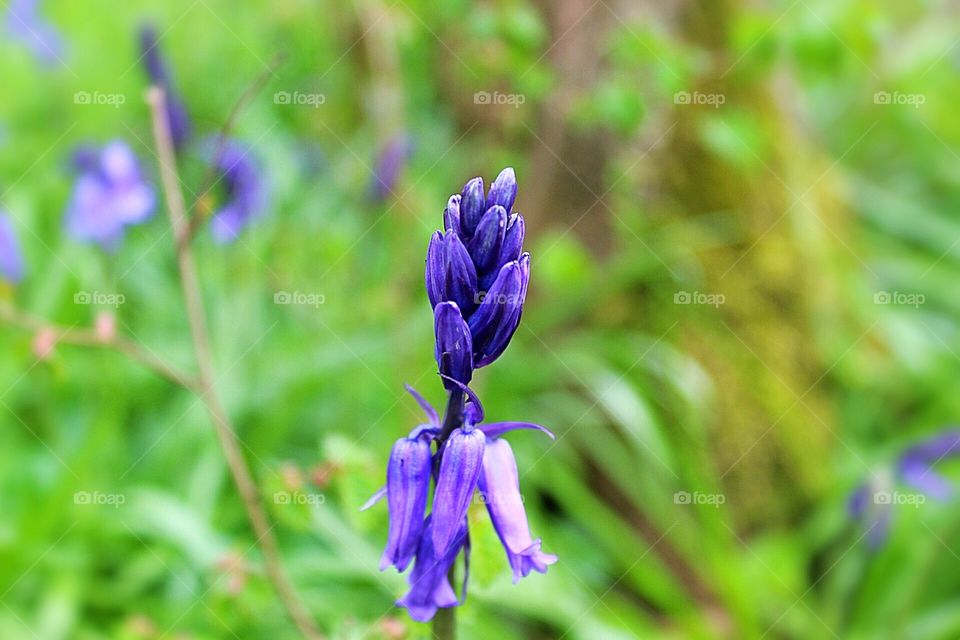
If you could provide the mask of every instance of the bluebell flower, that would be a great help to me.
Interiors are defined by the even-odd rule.
[[[141,57],[152,85],[163,89],[165,97],[167,117],[172,140],[176,149],[181,149],[189,139],[191,128],[190,122],[185,106],[173,89],[168,70],[159,50],[155,27],[151,25],[144,25],[140,31],[140,37]]]
[[[6,4],[6,16],[7,30],[13,39],[22,43],[27,46],[36,59],[45,64],[50,65],[60,61],[63,55],[63,46],[62,39],[58,31],[40,16],[39,0],[9,0]]]
[[[944,459],[960,455],[960,429],[950,429],[906,449],[897,458],[892,468],[876,475],[873,481],[865,483],[857,488],[848,500],[848,509],[851,515],[868,527],[867,540],[870,548],[877,548],[887,539],[893,516],[894,508],[899,501],[896,487],[901,483],[917,490],[920,497],[926,496],[939,501],[945,501],[954,496],[955,490],[949,482],[935,471],[935,466]]]
[[[474,368],[484,367],[495,361],[508,345],[520,322],[530,274],[530,256],[522,251],[525,229],[523,216],[511,211],[517,195],[517,183],[513,169],[507,167],[499,175],[485,195],[483,179],[478,177],[467,182],[460,194],[451,196],[443,215],[444,231],[434,233],[428,246],[425,277],[429,301],[434,310],[440,303],[455,302],[460,315],[470,328]],[[455,378],[468,385],[469,379]]]
[[[66,212],[66,227],[69,234],[77,240],[95,242],[107,249],[115,249],[122,238],[126,226],[144,222],[155,212],[156,200],[154,188],[143,176],[138,160],[127,144],[117,139],[100,148],[82,148],[75,156],[77,176]]]
[[[12,221],[6,213],[0,211],[0,279],[14,284],[20,282],[24,273],[24,264],[19,244]]]
[[[227,139],[218,149],[216,143],[212,145],[214,169],[217,177],[216,185],[223,193],[223,201],[219,208],[213,213],[212,230],[215,240],[220,243],[226,243],[234,241],[246,226],[262,213],[266,199],[266,191],[263,177],[249,147],[235,140]]]
[[[384,201],[393,193],[404,166],[412,153],[413,146],[409,136],[402,134],[393,137],[381,148],[375,163],[371,184],[371,193],[373,198],[378,201]]]

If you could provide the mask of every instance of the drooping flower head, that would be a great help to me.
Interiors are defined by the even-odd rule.
[[[905,496],[915,503],[921,498],[929,497],[938,501],[947,501],[955,495],[955,489],[945,478],[935,471],[936,465],[947,458],[960,456],[960,429],[951,428],[906,449],[898,457],[893,467],[877,475],[873,481],[865,483],[857,488],[848,502],[848,509],[851,515],[868,527],[867,540],[871,548],[878,548],[888,536],[895,506],[901,501],[896,487],[901,483],[919,491],[915,496]]]
[[[63,54],[63,46],[62,39],[58,31],[40,16],[39,0],[7,0],[6,5],[6,26],[11,38],[24,44],[31,52],[36,59],[46,65],[52,65],[62,60]]]
[[[22,255],[12,221],[6,213],[0,210],[0,280],[13,284],[19,283],[23,276],[24,266]]]
[[[175,149],[181,149],[189,139],[191,128],[190,121],[183,103],[172,87],[169,72],[160,52],[155,28],[151,25],[144,25],[140,31],[140,38],[141,56],[151,84],[163,89],[165,95],[166,111],[171,136]]]
[[[519,214],[510,214],[517,190],[513,169],[503,170],[486,195],[479,177],[467,183],[462,194],[451,197],[444,215],[445,230],[432,236],[427,255],[426,286],[434,314],[436,362],[449,397],[445,419],[413,389],[407,387],[429,419],[395,444],[388,463],[386,486],[369,500],[364,509],[386,495],[391,523],[380,569],[393,565],[401,572],[414,562],[409,578],[410,591],[397,602],[417,621],[429,621],[439,608],[458,606],[466,599],[470,546],[467,511],[478,488],[507,556],[515,582],[535,571],[544,573],[558,558],[541,550],[541,540],[532,538],[520,489],[518,469],[510,445],[500,436],[515,429],[539,430],[553,437],[545,427],[525,422],[484,423],[484,410],[477,395],[468,387],[475,368],[490,364],[504,351],[518,325],[529,278],[529,254],[522,254],[523,220]],[[463,581],[459,597],[448,577],[460,556],[464,558]],[[435,488],[429,515],[425,515],[431,479]]]
[[[214,189],[222,194],[221,205],[213,212],[212,229],[215,240],[221,244],[233,242],[245,228],[261,214],[266,203],[266,190],[263,176],[250,147],[236,140],[226,139],[221,142],[216,140],[210,144],[210,158],[216,178]]]
[[[156,199],[154,188],[143,176],[138,160],[128,145],[116,139],[101,148],[86,147],[78,151],[74,159],[77,176],[66,212],[66,227],[69,234],[77,240],[94,242],[109,250],[115,249],[122,238],[126,226],[142,223],[152,215],[155,209]]]

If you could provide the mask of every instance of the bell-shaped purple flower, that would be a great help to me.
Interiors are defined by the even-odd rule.
[[[173,89],[167,67],[158,48],[158,41],[155,28],[151,25],[144,25],[140,31],[140,38],[141,56],[149,78],[152,84],[163,89],[165,96],[167,118],[172,140],[176,149],[182,148],[189,138],[191,129],[190,121],[183,103]]]
[[[481,472],[486,438],[481,430],[468,427],[455,429],[444,445],[432,508],[433,528],[432,533],[433,543],[439,555],[443,555],[453,543],[462,525]]]
[[[0,210],[0,279],[15,284],[23,278],[24,265],[19,243],[11,220],[7,214]]]
[[[519,484],[519,477],[513,452],[507,441],[498,438],[487,440],[483,460],[483,468],[478,484],[482,496],[496,531],[503,545],[513,572],[513,583],[517,582],[532,571],[546,573],[547,567],[557,561],[557,556],[541,552],[541,539],[533,539],[530,532]]]
[[[128,145],[120,140],[108,143],[101,149],[86,148],[79,151],[75,158],[78,174],[66,213],[66,227],[69,234],[77,240],[96,242],[107,249],[114,249],[119,244],[126,226],[141,223],[148,219],[155,211],[156,199],[153,187],[147,182],[142,174],[138,160]]]
[[[231,242],[236,239],[245,227],[261,214],[266,202],[266,189],[262,175],[248,147],[234,140],[225,140],[221,145],[213,144],[213,162],[217,177],[216,186],[222,187],[223,199],[222,206],[213,214],[212,229],[215,240],[222,244]]]
[[[442,302],[435,307],[435,357],[441,374],[465,385],[469,384],[472,377],[473,365],[473,349],[470,329],[461,314],[459,307],[453,302]],[[444,385],[450,391],[457,387],[452,381],[444,379]]]
[[[410,437],[397,440],[392,450],[388,464],[386,489],[390,523],[387,544],[381,560],[380,569],[384,570],[392,564],[399,571],[404,571],[416,553],[423,527],[424,516],[431,478],[431,448],[429,438],[420,430]]]
[[[396,602],[397,606],[406,608],[412,619],[421,622],[426,622],[432,619],[438,608],[454,607],[460,603],[449,581],[448,574],[462,548],[469,555],[468,538],[466,524],[463,520],[455,532],[451,543],[445,552],[439,553],[433,541],[435,515],[431,515],[427,520],[417,553],[414,568],[409,578],[410,589],[406,595]]]

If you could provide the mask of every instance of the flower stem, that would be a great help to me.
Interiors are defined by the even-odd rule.
[[[304,637],[310,640],[319,640],[320,636],[308,611],[296,592],[285,571],[278,546],[259,496],[259,492],[242,453],[237,436],[215,387],[215,378],[206,325],[204,306],[190,243],[178,242],[176,254],[185,305],[197,362],[200,396],[207,408],[215,427],[217,437],[262,553],[267,574],[290,618]],[[165,95],[160,87],[150,87],[147,99],[150,106],[162,180],[175,239],[184,239],[188,224],[166,112]]]
[[[434,617],[432,625],[432,635],[435,640],[455,640],[456,636],[456,607],[440,608]]]

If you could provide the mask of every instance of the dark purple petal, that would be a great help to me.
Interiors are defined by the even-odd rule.
[[[515,173],[512,167],[508,167],[502,170],[491,186],[486,202],[487,208],[496,205],[502,206],[509,214],[514,204],[518,189]]]
[[[436,485],[432,511],[434,527],[432,532],[433,542],[438,552],[444,553],[453,542],[464,520],[481,471],[486,438],[482,432],[476,429],[458,429],[453,431],[445,444]]]
[[[247,146],[234,140],[218,140],[207,143],[211,150],[211,160],[217,179],[214,186],[222,191],[223,201],[220,209],[214,212],[212,226],[214,239],[221,244],[233,241],[263,211],[266,200],[266,187],[260,169]]]
[[[415,439],[401,438],[395,444],[391,453],[387,470],[387,496],[390,520],[388,542],[380,563],[381,571],[393,564],[400,572],[404,571],[416,552],[422,529],[431,476],[431,448],[429,442],[419,438]]]
[[[460,213],[461,230],[466,240],[471,238],[484,213],[487,209],[485,199],[483,178],[477,177],[466,183],[461,194]]]
[[[487,440],[483,457],[483,470],[478,482],[481,493],[494,526],[505,549],[513,572],[513,583],[517,582],[532,571],[546,573],[547,566],[557,562],[557,555],[542,553],[540,539],[534,540],[531,535],[519,486],[519,478],[515,459],[509,444],[505,439]]]
[[[510,219],[506,230],[497,261],[497,265],[503,265],[520,258],[525,232],[525,222],[523,216],[519,214],[514,214]]]
[[[0,278],[11,283],[19,283],[23,277],[24,265],[23,260],[16,234],[11,219],[4,213],[0,212]]]
[[[472,259],[478,274],[483,274],[495,267],[500,267],[496,263],[504,237],[507,218],[506,212],[501,206],[494,206],[487,210],[481,219],[468,246],[469,254]]]
[[[426,287],[431,309],[444,300],[446,272],[444,254],[444,236],[440,231],[436,231],[431,237],[427,253],[425,275]]]
[[[453,302],[444,302],[437,305],[435,309],[435,355],[440,373],[464,384],[469,384],[473,372],[472,340],[469,328],[463,319],[458,306]],[[457,386],[446,380],[444,386],[449,390],[453,390]]]
[[[467,248],[455,232],[449,231],[444,238],[444,258],[446,265],[443,300],[456,302],[464,314],[468,315],[476,307],[477,289],[477,273]]]
[[[406,383],[404,386],[406,390],[416,401],[425,412],[432,426],[439,427],[439,416],[435,408],[420,394],[413,387]]]
[[[444,231],[454,231],[458,235],[462,235],[462,231],[460,221],[460,210],[461,194],[451,195],[444,211]]]
[[[557,437],[547,428],[533,423],[521,422],[498,422],[496,423],[480,424],[477,428],[484,432],[488,439],[495,439],[510,431],[517,430],[536,430],[542,432],[555,441]]]
[[[413,620],[426,622],[432,619],[438,608],[448,608],[459,604],[455,593],[448,579],[448,575],[460,551],[467,543],[467,534],[466,523],[462,522],[448,550],[444,553],[438,553],[433,543],[433,516],[429,516],[426,521],[424,531],[417,551],[415,564],[409,578],[410,590],[395,604],[406,609]]]
[[[511,262],[504,266],[480,305],[468,321],[473,338],[474,364],[476,368],[490,364],[501,354],[508,344],[519,324],[524,290],[524,270],[519,262]]]

